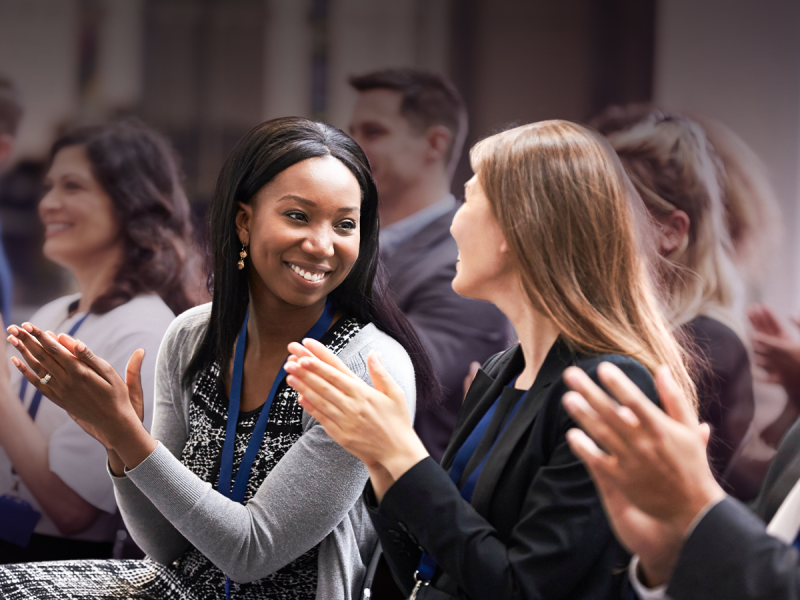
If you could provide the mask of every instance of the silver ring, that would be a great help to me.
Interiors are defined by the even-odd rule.
[[[44,376],[45,377],[40,378],[40,383],[44,385],[48,384],[52,377],[49,373]]]

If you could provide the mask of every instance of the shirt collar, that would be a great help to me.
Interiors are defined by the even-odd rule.
[[[455,197],[450,194],[441,200],[415,213],[381,229],[379,234],[381,250],[383,254],[391,253],[404,242],[410,239],[435,220],[453,210],[457,204]]]

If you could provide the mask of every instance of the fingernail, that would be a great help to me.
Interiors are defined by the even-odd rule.
[[[29,323],[23,323],[22,326],[23,329],[30,333],[33,332],[33,326]]]
[[[296,363],[292,362],[288,362],[284,365],[283,369],[288,373],[293,373],[297,368],[297,367]]]
[[[20,366],[20,362],[16,357],[12,357],[11,359],[12,365],[13,363],[15,367],[19,367]]]
[[[86,347],[84,343],[79,340],[75,342],[74,346],[75,350],[79,352],[83,352],[84,351]]]
[[[9,335],[7,339],[9,343],[16,347],[19,343],[18,339],[12,335]]]

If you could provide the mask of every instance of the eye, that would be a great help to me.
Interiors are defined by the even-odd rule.
[[[81,186],[77,183],[73,181],[65,181],[63,185],[64,189],[68,191],[77,191],[81,189]]]
[[[337,225],[337,228],[342,229],[349,231],[355,230],[357,228],[357,224],[353,219],[348,219],[341,222]]]
[[[301,211],[290,211],[284,215],[293,220],[303,222],[307,222],[308,220],[307,216]]]

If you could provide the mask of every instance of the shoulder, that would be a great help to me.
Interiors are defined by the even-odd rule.
[[[591,356],[578,354],[574,364],[586,372],[593,381],[605,389],[598,376],[597,369],[600,364],[606,362],[613,364],[617,367],[647,396],[655,403],[659,404],[658,398],[653,377],[649,370],[641,363],[630,356],[615,354],[608,354]]]
[[[718,320],[710,317],[701,315],[692,320],[684,326],[684,330],[698,345],[741,349],[745,350],[744,344],[737,333],[729,326]]]
[[[162,299],[157,294],[148,294],[138,296],[103,315],[99,315],[99,318],[109,322],[114,322],[114,327],[126,327],[137,331],[156,330],[162,334],[167,329],[174,319],[175,315]]]
[[[189,309],[173,319],[164,336],[165,343],[168,342],[173,345],[191,343],[200,339],[204,334],[210,318],[212,305],[210,302]]]
[[[70,305],[80,298],[80,294],[72,294],[66,296],[60,297],[40,307],[28,320],[38,326],[43,326],[47,322],[55,320],[63,320],[66,316]],[[6,323],[7,326],[12,323]]]
[[[355,357],[359,357],[365,361],[370,352],[375,351],[379,352],[386,368],[391,372],[390,366],[397,368],[407,367],[413,369],[409,355],[403,346],[391,336],[381,330],[374,323],[369,323],[362,328],[339,354],[340,358],[346,362],[351,361]]]

